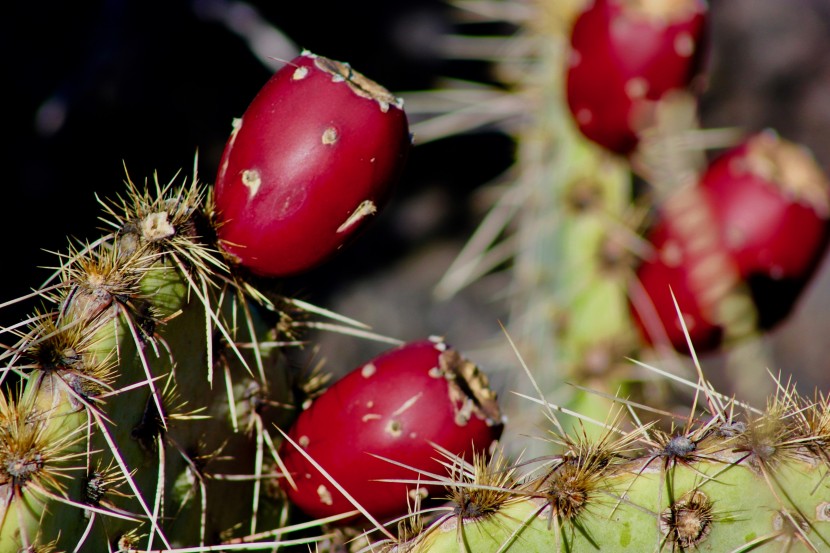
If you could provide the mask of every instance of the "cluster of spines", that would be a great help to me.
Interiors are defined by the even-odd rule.
[[[285,298],[281,328],[265,325],[253,304],[276,311],[273,304],[226,264],[214,241],[211,202],[205,187],[197,182],[160,184],[156,178],[155,185],[141,188],[128,179],[126,194],[115,202],[101,202],[110,232],[93,243],[72,244],[45,285],[25,299],[40,298],[43,306],[24,322],[2,330],[14,339],[2,355],[0,414],[0,489],[4,499],[0,515],[0,547],[3,551],[102,548],[173,547],[185,521],[172,530],[168,521],[188,516],[197,535],[177,542],[204,544],[212,540],[206,494],[208,483],[247,481],[247,492],[233,492],[249,501],[236,516],[252,534],[257,531],[257,517],[268,503],[267,467],[279,465],[270,426],[291,416],[293,383],[273,351],[280,346],[300,343],[275,335],[279,328],[298,334],[290,313],[300,313],[307,304]],[[276,501],[267,516],[278,519],[282,501]],[[228,474],[247,462],[251,475]],[[234,525],[220,515],[219,524]]]
[[[681,418],[665,413],[663,418],[625,431],[620,423],[606,425],[601,433],[565,434],[553,414],[559,407],[547,405],[546,411],[555,428],[550,439],[562,449],[559,454],[510,463],[497,454],[488,462],[447,457],[447,477],[425,474],[411,482],[442,482],[448,490],[446,507],[415,510],[405,522],[399,540],[376,542],[365,550],[431,553],[459,551],[537,551],[616,550],[692,551],[699,550],[751,551],[761,550],[817,552],[829,547],[830,493],[826,479],[830,465],[827,455],[829,404],[823,396],[810,399],[797,393],[794,386],[778,382],[778,391],[763,411],[720,396],[704,381],[694,387],[706,396],[706,409],[691,408],[689,416]],[[637,406],[621,399],[620,404],[638,420],[634,412]]]

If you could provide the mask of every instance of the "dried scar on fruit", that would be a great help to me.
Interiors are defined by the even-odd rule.
[[[347,231],[363,220],[366,216],[375,214],[377,211],[377,207],[372,200],[365,200],[358,205],[358,206],[341,225],[337,228],[336,232],[339,233]]]
[[[449,382],[449,396],[455,412],[455,423],[462,426],[469,421],[473,414],[493,425],[503,423],[503,418],[497,402],[496,393],[490,388],[487,376],[472,362],[464,358],[456,351],[452,349],[448,349],[439,356],[440,371]]]

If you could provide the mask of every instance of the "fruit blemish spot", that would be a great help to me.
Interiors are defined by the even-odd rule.
[[[261,185],[261,177],[259,171],[252,169],[244,170],[241,177],[242,182],[249,190],[249,198],[255,197]]]

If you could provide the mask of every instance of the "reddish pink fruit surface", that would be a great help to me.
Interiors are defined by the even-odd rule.
[[[759,327],[765,329],[772,327],[788,316],[824,254],[828,240],[830,208],[829,183],[810,153],[803,148],[780,138],[773,132],[763,132],[755,135],[715,160],[703,175],[701,183],[719,227],[723,244],[733,258],[741,277],[747,284],[757,306]]]
[[[827,238],[830,203],[826,178],[808,153],[796,145],[781,139],[771,132],[765,132],[753,136],[714,161],[703,175],[701,185],[708,197],[713,213],[721,228],[724,243],[734,258],[744,278],[760,274],[775,280],[802,279],[809,276],[823,253]]]
[[[723,246],[717,226],[713,222],[706,197],[698,187],[679,191],[662,206],[655,224],[650,228],[646,237],[653,248],[652,255],[642,261],[636,271],[636,276],[646,297],[632,296],[633,315],[646,340],[651,343],[669,343],[680,352],[689,352],[678,308],[696,351],[701,352],[712,350],[720,345],[724,336],[723,322],[732,314],[720,312],[725,299],[734,292],[739,281],[737,269],[729,253]],[[677,301],[677,308],[672,297],[672,293]]]
[[[418,473],[374,457],[379,455],[419,469],[445,475],[448,471],[436,459],[441,457],[433,443],[472,461],[473,451],[487,452],[493,441],[499,438],[503,425],[495,395],[489,388],[486,377],[475,366],[440,340],[424,340],[407,344],[384,353],[344,377],[316,399],[297,419],[288,434],[373,516],[382,520],[406,513],[416,488],[413,484],[378,482],[378,479],[418,479]],[[281,445],[280,454],[297,487],[293,489],[285,478],[281,483],[291,501],[310,516],[323,517],[353,510],[354,506],[287,440]],[[435,492],[435,486],[424,486],[421,492]]]
[[[754,317],[750,330],[771,328],[789,314],[825,252],[830,232],[830,184],[810,154],[800,147],[770,132],[758,133],[714,160],[705,171],[693,192],[684,192],[666,206],[648,236],[657,254],[641,264],[636,273],[654,306],[657,316],[651,315],[650,338],[655,338],[655,322],[663,327],[672,344],[682,352],[687,348],[668,289],[671,284],[686,319],[696,348],[701,352],[718,346],[729,322],[746,325],[739,317]],[[751,299],[755,314],[739,311],[728,299],[737,289],[741,285]],[[646,311],[642,310],[637,319],[645,329]]]
[[[222,156],[215,186],[215,197],[220,245],[238,263],[256,273],[267,276],[281,276],[302,272],[326,260],[347,242],[386,203],[403,167],[411,141],[402,102],[376,83],[353,71],[348,65],[304,52],[275,74],[260,91],[235,126]]]
[[[688,87],[701,65],[701,54],[707,7],[703,0],[665,0],[661,2],[644,2],[637,0],[596,0],[576,19],[571,36],[571,56],[567,76],[567,100],[577,125],[586,137],[616,153],[629,154],[638,144],[638,131],[650,124],[654,103],[670,91]]]

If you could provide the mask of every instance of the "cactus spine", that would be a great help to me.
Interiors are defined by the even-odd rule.
[[[618,426],[608,426],[599,437],[553,434],[564,453],[545,457],[509,468],[457,460],[449,506],[426,524],[420,533],[401,542],[377,545],[398,552],[515,551],[532,552],[555,551],[823,551],[830,547],[828,468],[826,456],[828,403],[824,398],[811,400],[798,396],[792,388],[781,388],[764,413],[737,405],[707,391],[708,407],[714,414],[690,420],[669,434],[646,424],[627,432]]]
[[[539,384],[550,399],[563,403],[601,420],[611,404],[600,397],[562,386],[567,381],[613,393],[637,379],[621,360],[636,353],[637,343],[628,308],[630,263],[640,244],[634,228],[642,217],[642,208],[632,202],[632,178],[628,160],[594,145],[579,132],[567,107],[565,78],[570,58],[569,32],[575,18],[587,3],[581,0],[561,2],[528,2],[514,12],[507,6],[498,12],[522,29],[517,38],[507,37],[498,53],[497,74],[503,78],[508,93],[523,100],[515,103],[521,124],[507,127],[514,134],[518,145],[513,181],[477,234],[437,286],[440,295],[451,295],[473,279],[465,277],[486,272],[491,256],[513,243],[510,296],[511,320],[508,327]],[[519,433],[532,432],[541,419],[522,410],[510,419]],[[512,388],[533,394],[525,378],[506,376]],[[459,3],[459,9],[487,15],[487,4]],[[505,230],[515,227],[515,233],[502,243],[498,242]],[[513,372],[513,361],[505,364]]]
[[[2,405],[2,485],[4,495],[2,552],[52,545],[60,550],[91,551],[167,548],[185,544],[205,544],[235,528],[244,533],[276,525],[282,504],[267,498],[266,458],[274,465],[268,428],[291,413],[274,406],[290,404],[291,392],[286,373],[272,347],[275,337],[252,306],[255,300],[269,307],[268,301],[233,276],[205,233],[210,211],[204,187],[195,181],[189,185],[158,185],[148,193],[129,182],[126,199],[105,209],[114,231],[93,244],[74,248],[63,258],[54,283],[40,290],[46,309],[32,316],[16,345],[5,354],[4,377],[10,390]]]

